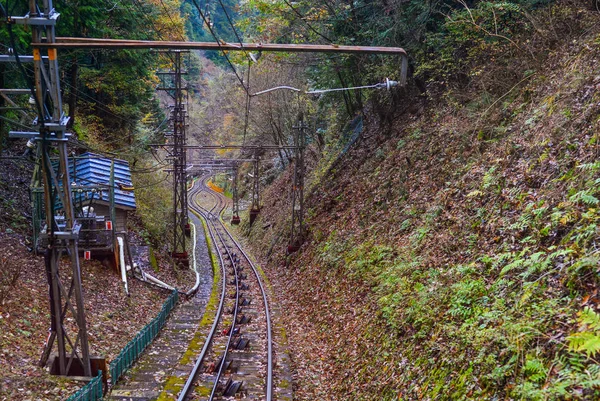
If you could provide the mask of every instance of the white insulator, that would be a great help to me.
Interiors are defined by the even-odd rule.
[[[385,82],[386,84],[386,89],[389,90],[393,87],[398,86],[400,82],[391,80],[388,78],[387,77]]]

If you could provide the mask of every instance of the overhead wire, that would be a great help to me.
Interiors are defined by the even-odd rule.
[[[295,8],[293,6],[288,0],[283,0],[286,5],[295,13],[299,20],[300,20],[305,23],[310,30],[322,38],[331,43],[333,43],[333,41],[329,38],[314,28],[311,24],[306,21],[304,16]]]
[[[165,39],[152,20],[146,15],[146,11],[143,9],[143,5],[139,3],[139,0],[133,0],[132,4],[136,7],[143,17],[149,24],[152,30],[156,33],[159,38],[160,39],[164,41]],[[175,61],[170,53],[167,53],[167,57],[168,57],[174,65]],[[133,18],[135,18],[135,16],[134,16],[129,8],[127,8],[128,11]],[[146,37],[149,38],[148,34]],[[170,19],[170,14],[169,17]]]
[[[249,94],[249,90],[244,83],[243,78],[241,78],[237,71],[237,70],[231,61],[228,55],[222,48],[221,42],[218,38],[211,25],[210,22],[202,11],[197,1],[198,0],[192,0],[199,13],[200,16],[208,28],[211,34],[215,40],[220,50],[240,83],[246,93]]]
[[[230,25],[231,26],[234,33],[239,42],[242,49],[246,55],[247,57],[247,53],[245,49],[244,50],[244,45],[242,40],[236,29],[235,25],[232,20],[222,0],[218,0],[219,3],[225,14],[227,20]]]
[[[75,91],[80,95],[85,97],[91,100],[81,99],[85,102],[91,105],[98,107],[99,109],[112,116],[125,122],[131,123],[132,121],[122,116],[118,115],[111,111],[109,106],[95,99],[86,93],[76,87],[72,85],[63,78],[59,78],[62,85],[67,86],[71,89]],[[24,67],[28,72],[33,73],[33,68]],[[103,106],[99,108],[98,105]]]
[[[245,144],[246,137],[248,129],[251,97],[250,90],[250,77],[251,65],[252,59],[249,54],[244,47],[244,43],[235,26],[222,0],[218,0],[219,3],[225,14],[227,20],[240,44],[242,50],[245,54],[248,59],[248,65],[247,78],[245,87],[247,87],[246,94],[245,117],[243,131],[243,144]]]
[[[374,89],[389,88],[393,86],[397,86],[399,82],[386,79],[386,82],[369,85],[349,87],[326,89],[321,89],[305,91],[291,86],[280,86],[268,89],[252,94],[252,96],[256,96],[275,91],[280,90],[290,90],[298,93],[299,94],[323,94],[333,92],[353,90],[368,89]]]
[[[159,0],[169,20],[170,20],[174,27],[176,26],[176,24],[168,10],[163,0]],[[180,35],[180,39],[184,42],[186,41],[185,37],[181,34]]]
[[[110,110],[110,106],[107,105],[94,98],[72,85],[64,79],[61,79],[61,83],[66,86],[75,91],[80,95],[90,99],[87,103],[95,105],[96,107],[110,115],[125,122],[130,123],[133,121],[131,120],[116,114]],[[152,25],[154,30],[160,38],[164,40],[164,38],[150,19],[146,16],[146,12],[142,9],[140,7],[137,0],[136,0],[135,5],[138,5],[138,10],[144,18]],[[123,7],[132,17],[136,17],[132,13],[130,7]],[[30,73],[34,70],[29,69]],[[98,107],[98,105],[102,106],[104,107]],[[167,12],[169,10],[164,10]],[[130,65],[134,67],[131,63]]]
[[[18,50],[16,48],[16,42],[11,24],[7,24],[8,26],[9,37],[18,69],[28,85],[32,97],[35,101],[38,114],[38,123],[43,130],[45,123],[45,116],[43,112],[43,108],[37,97],[30,78],[27,73],[27,70],[21,62]],[[143,169],[129,169],[133,172],[142,173],[152,173],[160,170],[167,164],[157,159],[159,163]],[[62,83],[67,85],[72,89],[76,90],[79,94],[83,95],[93,100],[95,105],[102,104],[62,79],[61,80]],[[76,146],[80,146],[101,154],[106,153],[98,149],[94,149],[90,146],[76,139]],[[136,189],[143,189],[156,186],[169,179],[168,173],[166,177],[154,183],[149,184],[142,187],[136,187]],[[6,10],[10,10],[8,0],[6,2],[6,9],[0,2],[0,12],[8,19],[11,14]],[[103,110],[115,117],[127,122],[131,121],[113,113],[109,110]],[[157,128],[157,130],[169,119],[166,117]],[[42,141],[43,148],[47,147],[46,141]],[[107,153],[118,154],[115,152],[109,152]],[[47,181],[46,185],[50,184]],[[54,210],[53,205],[51,210]],[[45,148],[43,152],[47,151]],[[104,107],[110,107],[106,105]],[[154,155],[153,149],[152,154]]]
[[[96,107],[106,113],[127,123],[131,123],[134,121],[118,115],[111,111],[109,106],[95,99],[63,79],[61,79],[61,82],[80,95],[91,100],[80,99],[87,103]],[[95,152],[116,155],[126,155],[128,154],[122,151],[130,149],[135,145],[131,145],[112,151],[103,151],[99,149],[90,147],[89,145],[84,145],[79,140],[76,146],[87,148],[87,149]],[[149,23],[153,25],[154,30],[161,39],[164,39],[161,34],[151,20],[145,15],[145,11],[138,6],[140,12]],[[159,132],[161,126],[168,120],[168,115],[156,129],[154,133]],[[119,139],[115,139],[114,141],[106,142],[107,145],[121,141]],[[124,7],[131,16],[134,16],[129,8],[130,7]],[[105,107],[100,107],[99,105],[103,106]],[[31,68],[29,71],[32,72]],[[148,153],[147,151],[143,153]]]
[[[97,153],[116,155],[121,155],[125,156],[130,155],[140,155],[148,152],[149,151],[133,154],[124,152],[124,150],[128,150],[134,147],[138,147],[138,144],[133,144],[111,151],[104,151],[97,148],[93,148],[90,144],[85,144],[77,139],[71,138],[71,141],[77,141],[76,145],[82,148],[93,151]],[[78,92],[79,94],[87,97],[93,101],[82,99],[79,99],[93,106],[97,106],[96,102],[94,99],[62,79],[61,80],[62,83]],[[131,123],[133,121],[110,112],[112,111],[98,107],[108,114],[120,119],[125,122]],[[168,121],[168,115],[163,120],[154,130],[151,135],[157,134],[160,130],[164,123]],[[110,145],[122,141],[118,138],[111,141],[104,141],[104,145]],[[99,102],[98,102],[100,104],[104,104]]]
[[[80,147],[97,153],[110,155],[123,156],[138,156],[152,152],[152,148],[139,153],[126,153],[125,150],[128,150],[134,147],[139,147],[139,144],[133,144],[119,148],[115,150],[111,151],[105,151],[94,147],[88,144],[84,143],[78,139],[71,137],[70,139],[75,145]],[[169,117],[167,116],[156,128],[151,134],[152,135],[159,133],[162,126],[167,122]],[[116,143],[119,139],[113,140],[115,141],[104,142],[105,145]]]

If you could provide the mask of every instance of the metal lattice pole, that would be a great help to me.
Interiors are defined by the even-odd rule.
[[[188,227],[187,182],[186,114],[186,109],[184,99],[184,89],[182,77],[183,73],[181,51],[172,51],[174,71],[159,73],[163,75],[169,75],[173,77],[173,86],[160,88],[160,89],[172,92],[174,99],[174,103],[171,113],[171,120],[173,128],[172,137],[172,145],[170,155],[173,161],[173,242],[172,255],[175,259],[183,262],[187,262],[186,238],[186,227]]]
[[[304,238],[305,231],[304,226],[304,201],[303,197],[305,168],[304,163],[304,151],[306,143],[306,131],[307,127],[303,120],[303,115],[300,113],[298,124],[295,128],[296,132],[294,136],[294,158],[295,162],[294,169],[294,177],[292,193],[292,216],[290,240],[288,246],[288,255],[299,250]]]
[[[44,62],[40,48],[34,46],[33,51],[35,90],[33,94],[39,116],[36,122],[40,132],[10,132],[11,138],[27,138],[37,144],[41,168],[41,178],[44,188],[44,200],[46,219],[40,237],[48,243],[45,258],[49,290],[51,317],[51,333],[40,363],[45,364],[56,340],[57,345],[57,357],[56,372],[61,375],[67,375],[81,370],[85,376],[92,377],[81,280],[77,242],[79,235],[80,226],[75,219],[72,198],[68,164],[67,143],[69,134],[65,133],[68,119],[63,112],[60,85],[59,72],[56,47],[47,47],[47,63]],[[29,14],[24,17],[10,17],[12,23],[31,26],[33,43],[40,43],[43,36],[48,44],[56,43],[55,26],[59,14],[55,11],[51,0],[29,0]],[[61,271],[61,261],[67,254],[72,274]],[[58,153],[58,160],[53,164],[50,159],[50,153],[54,148]],[[63,209],[62,215],[56,215],[56,208],[59,204]],[[64,324],[66,320],[75,320],[75,325]]]
[[[260,211],[260,187],[259,166],[259,162],[258,151],[255,155],[255,159],[253,163],[253,177],[252,198],[252,202],[250,212],[250,224],[253,224],[258,215]]]
[[[187,223],[187,189],[186,184],[187,180],[186,173],[187,164],[186,160],[185,137],[185,107],[183,103],[182,76],[182,67],[181,52],[175,52],[175,104],[173,110],[173,125],[174,129],[173,134],[174,147],[173,151],[174,161],[174,178],[173,182],[174,192],[174,243],[173,252],[176,257],[184,258],[187,257],[185,242],[185,227]]]
[[[238,184],[238,166],[236,163],[233,168],[232,177],[232,198],[233,202],[232,207],[232,215],[231,224],[239,224],[241,220],[239,216],[239,207]]]

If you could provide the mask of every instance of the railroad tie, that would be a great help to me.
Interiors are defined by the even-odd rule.
[[[234,397],[237,392],[241,389],[243,382],[244,381],[235,381],[230,378],[229,378],[227,382],[223,388],[223,396],[226,397]]]
[[[250,340],[242,337],[239,337],[233,344],[233,348],[236,350],[244,350],[249,344]]]
[[[237,324],[246,324],[250,322],[251,319],[252,318],[245,315],[243,315],[237,319]]]

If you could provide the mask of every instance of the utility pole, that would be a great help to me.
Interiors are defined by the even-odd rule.
[[[189,230],[187,196],[187,176],[186,119],[187,115],[184,100],[184,91],[188,89],[183,87],[182,75],[184,74],[182,67],[182,51],[177,50],[169,53],[173,55],[173,71],[159,73],[159,74],[173,77],[172,87],[165,86],[158,89],[171,92],[174,99],[174,104],[171,111],[171,116],[170,120],[173,128],[172,138],[172,142],[169,155],[173,162],[173,224],[174,228],[173,235],[173,240],[172,257],[181,264],[188,265],[188,254],[186,248],[186,234]]]
[[[87,332],[77,243],[80,227],[75,218],[72,198],[68,164],[67,141],[70,134],[65,132],[69,119],[63,113],[57,56],[57,49],[51,45],[56,42],[55,27],[59,14],[55,11],[51,0],[29,0],[29,13],[24,17],[9,17],[8,23],[26,25],[31,29],[33,43],[41,43],[43,36],[47,45],[47,63],[44,64],[41,49],[34,45],[33,54],[35,89],[31,91],[38,111],[38,119],[32,124],[40,131],[36,132],[10,131],[10,138],[27,138],[36,144],[41,165],[46,221],[40,236],[48,244],[45,254],[46,271],[49,284],[51,327],[50,335],[40,363],[45,365],[56,340],[58,354],[52,371],[62,375],[79,375],[92,376]],[[70,265],[70,274],[61,270],[62,257],[67,255]],[[50,159],[51,150],[58,151],[58,161],[53,165]],[[57,203],[62,206],[63,212],[60,216],[55,214]],[[75,325],[65,324],[65,321],[74,321]]]
[[[232,196],[233,200],[231,225],[236,225],[240,224],[241,220],[239,216],[239,207],[238,184],[238,167],[239,167],[237,163],[235,163],[233,169],[232,176],[233,174],[232,181]]]
[[[253,165],[253,175],[252,200],[250,212],[250,224],[252,225],[256,219],[260,211],[260,197],[259,166],[259,161],[258,150],[255,154],[255,159]]]
[[[295,162],[294,169],[294,177],[292,193],[292,218],[290,239],[287,250],[288,255],[298,251],[304,240],[304,202],[303,198],[304,190],[304,175],[305,171],[304,160],[304,151],[306,144],[306,132],[307,126],[304,122],[302,112],[299,116],[298,125],[293,128],[297,131],[294,136],[294,158]]]

